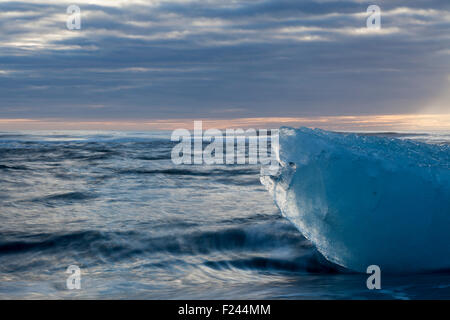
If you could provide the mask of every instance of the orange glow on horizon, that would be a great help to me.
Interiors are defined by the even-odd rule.
[[[277,128],[281,126],[288,126],[297,127],[304,126],[329,130],[346,131],[417,131],[450,130],[450,113],[448,114],[414,114],[392,115],[348,116],[289,117],[270,117],[226,119],[168,119],[146,120],[110,120],[100,121],[56,119],[0,119],[0,131],[17,130],[133,130],[137,131],[156,130],[172,130],[180,128],[193,129],[193,120],[203,120],[203,129],[215,128],[219,129],[232,128]]]

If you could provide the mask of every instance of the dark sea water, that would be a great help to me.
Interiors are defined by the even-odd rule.
[[[172,144],[167,133],[159,132],[0,132],[0,299],[43,299],[76,298],[114,299],[385,299],[450,298],[450,273],[382,275],[382,291],[369,291],[366,286],[367,275],[352,273],[326,261],[292,224],[283,218],[259,180],[259,167],[246,165],[224,166],[175,166],[170,159]],[[81,290],[68,290],[66,286],[67,268],[70,264],[81,267]],[[450,140],[448,135],[431,134],[401,135],[386,134],[402,138],[409,138],[436,143],[445,143]]]

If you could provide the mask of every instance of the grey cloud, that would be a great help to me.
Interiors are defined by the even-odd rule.
[[[365,33],[365,10],[371,2],[355,1],[310,1],[269,0],[265,1],[193,1],[189,2],[163,1],[158,5],[145,5],[131,1],[121,7],[102,5],[80,4],[83,14],[82,31],[65,31],[65,4],[44,1],[39,5],[27,1],[0,3],[0,89],[0,117],[17,118],[41,118],[54,117],[107,119],[112,118],[202,118],[401,113],[415,112],[437,96],[447,84],[450,71],[449,54],[450,7],[448,1],[377,1],[382,9],[383,33]]]

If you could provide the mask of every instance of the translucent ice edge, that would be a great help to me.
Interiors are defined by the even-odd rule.
[[[328,260],[351,270],[365,272],[368,265],[379,265],[382,270],[390,272],[417,272],[450,269],[450,145],[435,145],[392,138],[335,133],[322,130],[281,128],[277,156],[281,168],[277,176],[261,176],[261,181],[272,195],[282,214],[294,224],[304,236],[308,238]]]

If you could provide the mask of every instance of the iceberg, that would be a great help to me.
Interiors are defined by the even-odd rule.
[[[353,271],[366,272],[368,266],[377,265],[385,272],[426,272],[450,269],[450,145],[440,145],[375,136],[337,133],[316,129],[301,128],[297,129],[283,127],[279,132],[279,147],[275,150],[280,169],[275,176],[261,175],[261,181],[272,195],[283,216],[292,222],[305,237],[309,239],[328,260]]]

